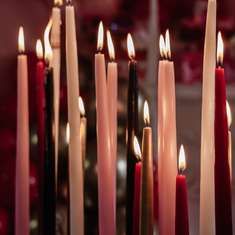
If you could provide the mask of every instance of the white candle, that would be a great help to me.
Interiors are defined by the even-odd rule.
[[[229,103],[228,102],[227,100],[226,102],[226,109],[227,113],[228,125],[228,130],[229,128],[228,133],[228,157],[230,169],[231,183],[232,181],[232,140],[231,129],[232,119],[232,115]]]
[[[58,158],[58,152],[59,130],[59,108],[60,86],[60,64],[61,60],[60,49],[60,41],[61,27],[60,29],[61,23],[61,11],[59,7],[62,5],[62,0],[54,0],[54,6],[52,10],[52,22],[51,39],[51,43],[53,51],[53,58],[52,62],[53,74],[54,82],[53,80],[54,88],[54,115],[55,147],[55,167],[56,183],[56,187],[57,185],[57,180]]]
[[[216,44],[216,0],[208,0],[208,6],[206,28],[204,51],[203,74],[202,106],[201,136],[201,166],[200,189],[200,235],[215,235],[215,211],[214,188],[214,163],[215,159],[214,144],[214,119],[215,105],[214,101],[215,97],[215,86]]]
[[[80,153],[80,114],[77,105],[77,98],[79,95],[79,88],[78,65],[77,44],[76,37],[76,33],[75,16],[74,7],[69,3],[66,7],[66,64],[67,72],[68,106],[68,118],[70,129],[69,154],[69,172],[70,206],[70,235],[84,235],[84,209],[83,186],[83,170],[82,157]]]
[[[112,173],[113,169],[111,157],[110,128],[109,117],[108,100],[106,78],[105,60],[104,55],[102,52],[103,46],[103,26],[101,21],[99,26],[98,41],[97,46],[98,52],[95,56],[95,71],[96,93],[96,99],[97,121],[97,149],[98,171],[98,189],[99,211],[99,235],[115,235],[115,221],[113,199],[113,183]]]
[[[163,59],[159,64],[158,91],[158,165],[159,187],[159,224],[160,234],[168,234],[175,235],[175,197],[176,189],[175,180],[177,173],[177,158],[176,125],[175,89],[174,64],[170,60],[171,58],[169,34],[167,30],[166,37],[166,43],[164,43],[164,39],[161,35],[160,40],[160,47],[161,55]]]
[[[25,49],[23,28],[20,26],[19,35],[19,53],[18,57],[17,78],[17,124],[16,163],[16,171],[15,194],[15,235],[28,235],[29,233],[29,175],[29,125],[28,102],[28,76],[27,57],[24,53]]]

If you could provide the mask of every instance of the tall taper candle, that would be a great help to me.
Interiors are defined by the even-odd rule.
[[[200,189],[200,235],[215,235],[215,211],[214,188],[214,160],[215,162],[214,153],[214,115],[215,83],[215,69],[216,47],[216,0],[208,0],[207,18],[206,27],[204,50],[203,75],[202,102],[202,109],[201,132],[201,166]]]
[[[15,235],[28,235],[29,233],[29,175],[29,124],[28,101],[28,75],[27,56],[23,53],[25,53],[24,37],[23,27],[20,27],[19,32],[18,44],[19,48],[19,54],[17,60],[18,64],[17,69],[17,127],[16,160],[16,165],[15,198]]]
[[[128,34],[127,39],[127,44],[128,54],[130,59],[129,64],[129,74],[128,97],[128,102],[127,113],[128,117],[127,124],[127,167],[126,190],[126,234],[132,234],[133,224],[133,215],[132,217],[133,209],[134,188],[135,168],[135,162],[136,164],[135,155],[133,149],[133,140],[134,136],[138,134],[138,83],[136,67],[135,55],[135,51],[133,42],[132,38],[130,34]]]
[[[75,16],[74,7],[70,0],[66,7],[66,61],[67,75],[68,113],[68,117],[70,128],[69,155],[69,173],[70,207],[70,231],[71,235],[84,235],[84,214],[83,179],[83,170],[82,157],[80,153],[80,115],[77,104],[77,98],[79,95],[79,84],[78,63],[77,46],[76,33]]]

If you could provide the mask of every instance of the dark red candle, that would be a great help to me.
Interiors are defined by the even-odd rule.
[[[140,225],[140,202],[141,184],[141,175],[142,167],[141,156],[141,152],[138,141],[136,137],[134,137],[134,149],[136,156],[139,160],[135,165],[134,190],[133,212],[133,225],[132,234],[135,235],[139,235]]]
[[[188,209],[188,204],[187,191],[186,178],[184,174],[183,176],[183,171],[185,168],[185,155],[184,151],[183,146],[181,146],[179,156],[179,173],[176,178],[176,208],[175,227],[175,235],[188,235],[189,233],[189,228]]]
[[[215,72],[216,76],[215,85],[215,206],[216,228],[216,235],[232,235],[232,216],[231,195],[231,191],[230,172],[228,156],[228,129],[226,107],[226,86],[225,82],[224,69],[222,68],[223,54],[223,44],[220,32],[218,38],[218,42],[217,57],[218,65]]]

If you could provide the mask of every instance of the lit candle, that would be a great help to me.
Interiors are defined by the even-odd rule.
[[[78,98],[78,103],[80,114],[80,142],[81,150],[81,154],[83,161],[83,166],[84,166],[86,154],[86,145],[87,129],[87,119],[85,115],[85,110],[84,103],[80,95]]]
[[[16,165],[15,198],[15,235],[28,235],[29,233],[29,175],[29,124],[28,101],[28,73],[27,56],[25,55],[25,51],[24,36],[23,27],[20,27],[19,32],[18,44],[19,50],[19,54],[17,59],[18,63],[17,68],[17,132],[16,155]]]
[[[55,129],[55,165],[56,183],[57,181],[58,158],[58,153],[59,131],[59,109],[60,87],[60,68],[61,56],[60,52],[61,22],[61,12],[60,7],[63,3],[63,0],[54,0],[54,6],[52,10],[52,20],[51,39],[51,43],[53,51],[53,58],[52,62],[54,83],[54,115],[55,125],[54,123]]]
[[[135,172],[134,187],[134,191],[133,210],[133,235],[139,235],[140,227],[140,212],[141,186],[141,179],[142,165],[142,161],[141,163],[142,156],[138,140],[135,135],[133,141],[133,149],[135,156],[135,162],[136,160],[135,167]]]
[[[103,47],[103,43],[104,31],[102,21],[99,25],[97,45],[97,49],[98,51],[95,55],[95,74],[96,96],[97,138],[97,149],[98,171],[98,190],[99,212],[99,234],[102,235],[108,235],[106,234],[115,235],[115,223],[113,193],[112,191],[114,182],[112,176],[113,171],[112,166],[111,153],[110,130],[109,118],[108,99],[106,77],[105,58],[102,52]]]
[[[216,77],[215,82],[215,173],[215,209],[216,233],[217,235],[221,234],[232,234],[232,212],[231,193],[230,170],[229,166],[228,149],[228,127],[226,107],[226,86],[225,81],[224,70],[222,66],[223,62],[223,43],[220,31],[218,37],[217,60],[218,65],[215,72]]]
[[[117,64],[115,61],[115,52],[113,43],[110,32],[108,30],[107,32],[107,41],[110,60],[108,64],[107,71],[107,86],[108,102],[109,114],[110,132],[111,154],[112,158],[111,159],[112,168],[113,188],[112,193],[113,191],[114,203],[114,214],[116,218],[116,182],[117,152],[117,125],[118,127],[117,120],[117,114],[118,84],[118,77]],[[115,233],[116,235],[116,230]]]
[[[177,173],[177,164],[176,119],[175,94],[175,87],[174,64],[171,60],[170,41],[169,37],[169,33],[167,30],[166,34],[166,38],[165,43],[162,35],[160,38],[160,50],[162,59],[159,63],[158,88],[158,168],[159,190],[159,224],[160,234],[168,234],[175,235],[175,194],[176,186],[175,181]]]
[[[141,235],[152,235],[153,233],[153,167],[152,144],[152,129],[150,126],[150,122],[149,107],[147,101],[145,101],[144,106],[144,121],[146,126],[143,130],[142,154],[142,170],[141,193],[141,212],[140,227]]]
[[[138,133],[138,83],[136,67],[137,62],[135,60],[135,50],[132,38],[130,34],[128,34],[127,39],[127,44],[128,54],[130,59],[129,64],[129,73],[128,96],[128,103],[127,112],[128,116],[127,131],[127,168],[126,191],[126,234],[132,234],[133,224],[133,215],[132,217],[133,209],[134,186],[135,168],[135,155],[133,149],[133,141],[134,135]]]
[[[203,74],[202,102],[201,136],[201,158],[200,193],[200,235],[215,235],[215,212],[214,189],[214,160],[215,162],[214,153],[214,117],[215,113],[214,111],[215,107],[214,103],[215,95],[215,66],[216,44],[216,0],[208,0],[208,4],[207,17],[205,38],[204,51]]]
[[[176,218],[175,227],[175,234],[178,235],[189,235],[189,228],[188,207],[188,201],[187,190],[186,177],[187,176],[183,175],[183,171],[186,169],[186,165],[185,154],[183,145],[181,145],[179,155],[179,161],[178,166],[179,172],[176,178],[176,211],[175,220]]]
[[[39,230],[41,231],[42,227],[43,209],[43,181],[44,165],[45,143],[45,119],[44,106],[45,102],[44,81],[44,71],[45,67],[43,59],[43,49],[42,45],[41,40],[37,40],[36,47],[36,52],[38,60],[36,66],[36,88],[37,110],[37,131],[38,139],[39,161],[39,169],[38,167],[39,173],[39,201],[38,205],[39,213]]]
[[[69,155],[69,179],[70,201],[70,229],[71,235],[84,235],[84,214],[83,179],[83,166],[82,157],[80,154],[80,115],[78,107],[77,101],[79,94],[79,86],[78,65],[77,44],[76,35],[75,14],[74,7],[69,0],[66,9],[66,58],[67,80],[68,109],[68,119],[70,127]]]
[[[43,202],[44,206],[43,207],[43,234],[48,235],[55,235],[56,217],[56,198],[55,163],[55,155],[54,148],[55,142],[53,130],[54,128],[54,120],[53,97],[53,68],[51,67],[52,61],[52,50],[49,39],[49,36],[52,24],[52,21],[50,20],[47,26],[44,34],[45,56],[45,62],[46,66],[45,71],[45,146],[44,169],[44,180],[43,184],[44,188],[43,191],[44,195]]]
[[[228,158],[229,162],[230,170],[231,184],[232,182],[232,140],[231,129],[232,119],[232,115],[229,103],[228,102],[227,100],[226,102],[226,110],[227,114],[228,126]]]

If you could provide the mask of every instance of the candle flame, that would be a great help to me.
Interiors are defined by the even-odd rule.
[[[134,153],[139,161],[140,160],[141,160],[142,155],[141,152],[140,146],[138,140],[136,136],[134,136],[133,143]]]
[[[217,63],[221,65],[223,64],[224,50],[224,46],[222,37],[221,32],[218,32],[217,47]]]
[[[70,141],[70,126],[68,122],[66,125],[66,135],[65,140],[68,145]]]
[[[47,63],[50,63],[52,59],[53,54],[52,49],[50,42],[49,35],[50,35],[50,31],[52,26],[52,20],[50,19],[46,27],[44,34],[44,38],[45,54],[45,59]]]
[[[80,95],[78,98],[78,103],[79,109],[81,116],[85,116],[85,109],[83,100]]]
[[[63,4],[63,0],[54,0],[54,5],[57,6],[62,6]]]
[[[160,53],[160,54],[162,58],[166,58],[166,50],[165,41],[163,35],[160,35],[159,43]]]
[[[168,28],[165,35],[165,46],[166,54],[168,59],[171,59],[171,51],[170,40],[170,36]]]
[[[24,35],[24,31],[22,26],[21,25],[19,29],[18,42],[18,47],[19,53],[24,53],[25,51],[25,46]]]
[[[37,58],[41,60],[42,58],[43,60],[43,48],[42,43],[40,39],[38,39],[36,43],[36,50]]]
[[[228,124],[228,128],[230,128],[232,123],[232,114],[230,106],[228,101],[226,101],[226,109]]]
[[[108,29],[107,34],[107,39],[108,49],[109,55],[111,60],[115,60],[115,52],[113,43],[110,31]]]
[[[128,33],[127,38],[127,44],[128,54],[130,59],[134,59],[135,57],[135,50],[133,41],[132,37],[130,33]]]
[[[99,23],[98,33],[97,48],[98,51],[102,51],[103,47],[104,35],[104,29],[102,21]]]
[[[179,167],[179,171],[181,171],[181,172],[185,170],[186,168],[186,161],[185,157],[186,159],[185,155],[185,151],[183,145],[180,146],[179,158],[178,167]]]
[[[146,125],[149,125],[150,123],[149,106],[147,101],[145,101],[144,104],[144,121]]]

